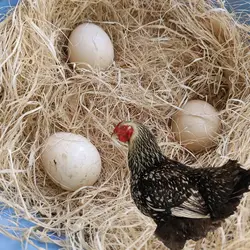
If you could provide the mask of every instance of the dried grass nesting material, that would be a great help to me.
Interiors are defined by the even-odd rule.
[[[141,214],[134,205],[131,199],[129,189],[129,174],[126,164],[126,152],[116,149],[109,138],[115,122],[126,119],[134,119],[144,122],[156,133],[160,144],[167,156],[195,166],[204,166],[219,165],[229,158],[237,159],[248,168],[250,164],[249,154],[250,136],[250,80],[249,27],[237,24],[229,13],[214,11],[213,7],[205,0],[178,1],[174,0],[59,0],[23,0],[14,13],[0,25],[0,80],[1,84],[0,119],[1,131],[0,150],[0,182],[1,192],[0,201],[15,208],[17,216],[23,216],[38,224],[24,234],[47,240],[46,232],[53,230],[59,235],[66,234],[68,240],[58,242],[66,249],[164,249],[163,245],[153,237],[155,226],[152,221]],[[53,184],[45,174],[41,165],[40,156],[45,138],[57,131],[68,131],[86,136],[96,145],[102,156],[103,167],[101,177],[94,187],[86,187],[73,193],[64,191]],[[169,127],[171,117],[181,105],[191,98],[206,100],[219,110],[223,125],[223,132],[219,135],[217,147],[195,156],[184,149],[175,141]],[[75,26],[86,21],[94,22],[102,27],[113,40],[115,49],[115,63],[106,71],[102,72],[79,70],[67,64],[67,37]],[[203,243],[203,249],[250,249],[250,203],[247,197],[241,203],[238,213],[226,221],[222,229],[210,234]],[[190,241],[185,249],[193,249],[194,243]]]

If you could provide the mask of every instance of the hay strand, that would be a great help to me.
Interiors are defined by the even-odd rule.
[[[163,245],[153,236],[155,226],[152,221],[141,214],[134,205],[131,199],[129,189],[129,174],[126,164],[126,151],[115,147],[109,137],[115,123],[121,120],[132,119],[143,121],[155,132],[160,144],[167,156],[195,166],[204,166],[219,165],[229,158],[237,159],[248,169],[250,165],[249,153],[250,137],[249,119],[250,115],[249,79],[250,75],[249,27],[238,24],[228,12],[214,11],[214,7],[208,1],[202,0],[177,1],[173,0],[123,0],[119,1],[107,0],[46,0],[23,0],[11,16],[0,24],[0,80],[1,84],[0,117],[1,134],[0,147],[0,184],[1,192],[0,201],[14,208],[17,216],[23,216],[38,225],[28,230],[25,235],[50,241],[46,235],[47,231],[53,231],[59,235],[67,235],[67,240],[58,242],[65,249],[164,249]],[[88,137],[97,147],[102,157],[103,166],[100,180],[92,187],[84,187],[73,193],[64,191],[53,184],[43,170],[40,160],[44,139],[53,133],[60,131],[72,132]],[[169,125],[173,114],[188,100],[195,98],[206,100],[219,110],[223,125],[223,132],[219,135],[217,147],[197,155],[191,153],[174,141]],[[108,71],[80,70],[67,63],[67,38],[74,27],[85,21],[93,22],[103,27],[113,41],[115,50],[115,61]],[[250,249],[249,198],[244,198],[237,213],[226,221],[222,229],[210,234],[202,243],[203,249]],[[194,242],[189,242],[185,249],[194,249]]]

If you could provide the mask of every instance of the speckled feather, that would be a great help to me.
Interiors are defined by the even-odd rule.
[[[134,136],[129,142],[128,163],[131,173],[131,194],[134,201],[139,210],[147,216],[151,217],[157,225],[155,233],[158,238],[168,247],[172,250],[178,250],[184,247],[186,240],[190,239],[197,240],[206,236],[207,232],[220,226],[221,221],[231,215],[235,212],[244,192],[249,191],[250,179],[250,171],[245,170],[235,161],[229,160],[225,165],[218,168],[198,168],[194,169],[178,162],[168,159],[161,151],[154,136],[144,125],[137,123],[129,123],[136,131]]]

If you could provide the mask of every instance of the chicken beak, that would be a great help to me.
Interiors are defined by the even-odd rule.
[[[119,148],[123,147],[127,147],[127,144],[120,141],[118,138],[117,134],[113,133],[111,134],[111,138],[115,146]]]
[[[114,133],[111,134],[111,139],[114,145],[119,146],[120,146],[120,143],[119,143],[117,135]]]
[[[118,139],[117,135],[114,133],[112,133],[111,136],[112,140],[117,141]]]

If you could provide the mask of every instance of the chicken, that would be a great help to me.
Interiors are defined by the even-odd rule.
[[[168,158],[162,153],[153,134],[143,125],[139,123],[129,121],[125,121],[118,124],[113,131],[112,138],[123,144],[128,144],[128,166],[131,172],[130,183],[131,196],[135,204],[143,214],[152,218],[157,226],[155,232],[156,237],[164,243],[170,250],[179,250],[183,248],[187,240],[191,239],[196,241],[205,237],[209,231],[214,230],[221,225],[224,219],[232,215],[236,210],[244,193],[249,191],[250,179],[250,170],[243,169],[237,161],[230,160],[223,166],[216,168],[209,167],[205,168],[193,168]]]

